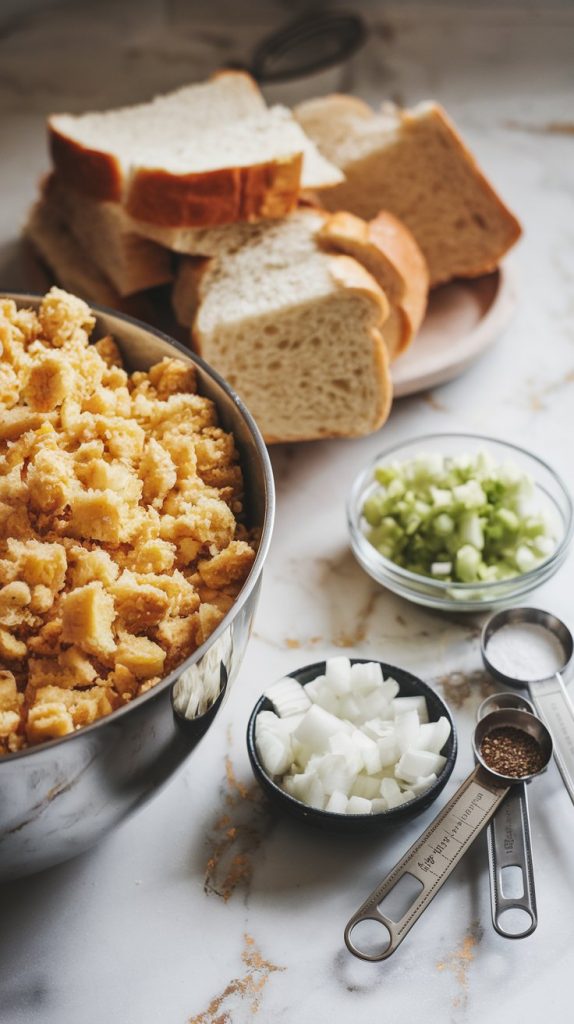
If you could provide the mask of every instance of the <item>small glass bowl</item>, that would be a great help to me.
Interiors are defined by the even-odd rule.
[[[420,605],[450,611],[475,612],[516,602],[550,578],[564,562],[572,535],[573,513],[571,496],[560,476],[544,461],[521,447],[488,436],[468,433],[445,433],[418,437],[385,449],[359,474],[352,487],[347,506],[348,524],[353,552],[360,565],[377,582],[404,598]],[[447,457],[485,449],[499,462],[511,461],[532,478],[542,509],[552,518],[558,545],[549,556],[532,570],[501,581],[474,583],[453,583],[413,573],[383,556],[368,540],[365,534],[362,512],[365,500],[377,485],[374,476],[375,467],[395,461],[401,462],[420,454],[438,453]]]
[[[303,803],[281,788],[277,779],[270,776],[263,766],[258,753],[255,738],[256,719],[260,712],[274,710],[271,701],[263,695],[252,710],[247,729],[247,747],[249,759],[255,778],[274,807],[301,821],[328,832],[352,835],[365,835],[384,831],[397,824],[414,818],[428,808],[438,797],[446,785],[452,773],[457,755],[457,737],[455,725],[450,709],[434,689],[404,669],[378,661],[386,678],[390,676],[399,684],[401,697],[425,696],[430,722],[436,721],[442,716],[447,718],[451,727],[451,733],[442,751],[446,762],[436,781],[424,793],[393,809],[372,814],[344,814],[318,809]],[[294,671],[288,674],[304,686],[325,672],[326,663],[322,661]],[[365,663],[375,659],[350,659],[352,664]]]

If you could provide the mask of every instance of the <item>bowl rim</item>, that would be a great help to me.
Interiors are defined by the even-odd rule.
[[[440,774],[428,790],[395,808],[374,813],[350,815],[313,807],[296,798],[281,788],[267,772],[263,766],[256,747],[255,734],[256,720],[261,711],[266,710],[265,704],[272,704],[266,694],[261,695],[252,709],[248,722],[246,736],[249,759],[255,774],[259,773],[274,792],[278,799],[301,810],[306,818],[315,818],[319,821],[370,823],[377,821],[399,822],[405,818],[403,811],[414,810],[418,803],[425,801],[425,807],[430,805],[440,794],[453,772],[458,752],[458,738],[455,720],[447,703],[432,686],[408,670],[374,658],[361,658],[349,658],[351,664],[368,663],[374,662],[381,665],[392,679],[394,673],[409,676],[421,689],[421,694],[426,697],[428,693],[442,705],[451,726],[452,749]],[[325,660],[301,666],[285,675],[298,681],[298,676],[317,669],[314,679],[323,672],[326,662]],[[438,791],[431,797],[437,787]]]
[[[253,566],[238,596],[229,610],[207,640],[157,684],[128,703],[105,716],[64,736],[46,741],[0,757],[0,768],[43,751],[51,750],[113,722],[118,722],[134,708],[158,698],[160,694],[172,686],[182,673],[200,660],[211,646],[225,631],[246,602],[257,583],[270,545],[275,515],[275,486],[269,453],[257,424],[241,399],[220,374],[195,353],[163,331],[127,314],[99,304],[87,303],[94,314],[126,322],[164,341],[182,355],[201,368],[203,372],[217,383],[239,411],[251,434],[261,463],[265,488],[264,514],[260,540]],[[37,304],[44,296],[38,293],[25,293],[0,291],[0,297],[21,304]]]
[[[459,432],[446,431],[416,436],[394,444],[384,449],[368,463],[354,479],[347,501],[347,521],[353,548],[357,548],[362,560],[377,566],[388,576],[397,578],[405,584],[414,584],[418,587],[422,583],[429,587],[431,595],[436,599],[443,595],[448,601],[448,593],[471,594],[479,590],[485,592],[485,596],[473,602],[478,606],[487,604],[497,591],[514,583],[522,588],[524,582],[535,582],[541,573],[555,563],[559,566],[571,541],[574,527],[574,507],[570,492],[563,478],[551,465],[538,455],[519,445],[491,435],[463,431]],[[566,515],[563,534],[554,551],[532,569],[503,580],[470,582],[447,582],[410,571],[382,555],[367,539],[360,529],[360,512],[358,498],[377,465],[395,452],[407,446],[448,439],[465,439],[498,445],[527,457],[537,463],[547,471],[558,485],[566,504]]]

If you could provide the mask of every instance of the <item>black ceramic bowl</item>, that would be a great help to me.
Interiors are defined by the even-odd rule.
[[[374,814],[347,815],[330,812],[310,807],[287,793],[267,774],[260,760],[255,743],[255,730],[256,718],[261,711],[274,709],[271,703],[264,695],[256,704],[249,719],[247,734],[247,748],[252,769],[259,784],[274,806],[296,818],[328,831],[350,834],[367,834],[381,831],[395,824],[415,817],[427,808],[439,795],[444,788],[453,770],[457,753],[457,739],[454,721],[447,705],[432,688],[417,677],[402,669],[379,661],[385,677],[390,676],[399,684],[401,697],[422,695],[426,698],[430,722],[445,716],[451,724],[451,734],[442,752],[447,761],[438,779],[425,793],[394,809]],[[304,686],[326,671],[324,660],[294,671],[288,674]],[[375,659],[351,659],[351,664],[364,663]]]
[[[254,566],[234,605],[207,641],[161,682],[123,708],[70,735],[0,758],[0,879],[7,879],[35,872],[76,855],[92,845],[155,794],[179,769],[212,723],[239,668],[247,644],[260,588],[261,574],[273,527],[274,489],[270,461],[260,433],[244,405],[217,373],[169,337],[117,312],[93,307],[97,317],[93,340],[111,333],[118,343],[128,370],[145,369],[165,356],[177,356],[197,366],[199,391],[215,402],[222,427],[234,433],[244,474],[246,515],[250,525],[261,529],[261,538]],[[188,717],[185,694],[197,688],[217,695],[207,712],[199,717]],[[38,307],[39,296],[9,295],[19,306]]]

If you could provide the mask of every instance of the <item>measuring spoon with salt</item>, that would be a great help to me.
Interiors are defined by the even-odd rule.
[[[552,737],[543,722],[527,711],[503,709],[488,714],[477,723],[473,737],[473,746],[477,765],[444,808],[349,921],[345,930],[345,942],[350,952],[361,959],[374,962],[383,960],[392,955],[453,871],[471,844],[489,822],[513,785],[534,778],[545,770],[552,754]],[[398,911],[385,914],[381,908],[389,898],[404,896],[403,885],[409,889],[409,903]],[[370,926],[377,925],[379,935],[374,946],[367,936],[352,937],[358,926]],[[502,741],[505,745],[504,751],[498,750],[498,760],[494,757],[492,747]],[[502,775],[503,766],[516,773]],[[413,899],[412,890],[413,882],[418,890]],[[508,742],[512,751],[508,755]]]
[[[574,802],[574,708],[561,677],[572,656],[574,644],[572,635],[563,622],[555,616],[540,609],[523,607],[508,609],[495,614],[485,624],[481,639],[481,653],[486,668],[498,681],[515,688],[527,688],[536,710],[551,732],[554,743],[554,756],[570,799]]]
[[[502,804],[489,823],[487,833],[492,922],[495,929],[501,936],[512,939],[523,938],[533,933],[537,926],[537,909],[527,793],[525,782],[519,782],[511,788]],[[490,695],[480,705],[477,712],[478,721],[493,711],[505,708],[514,708],[534,714],[536,709],[524,696],[514,692],[502,692]],[[506,895],[505,872],[507,878],[509,869],[519,870],[522,891],[512,896]]]

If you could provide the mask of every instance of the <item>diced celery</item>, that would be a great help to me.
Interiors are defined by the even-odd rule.
[[[468,513],[462,516],[460,524],[459,536],[462,543],[471,545],[479,550],[483,549],[485,541],[481,520],[476,513]]]
[[[494,510],[493,518],[502,528],[510,532],[515,533],[519,530],[520,522],[518,516],[510,508],[502,507]]]
[[[444,561],[442,562],[433,562],[431,565],[431,575],[439,577],[449,577],[452,571],[452,562],[448,561]]]
[[[528,572],[538,564],[539,560],[533,552],[525,545],[520,545],[517,549],[514,556],[514,560],[518,570],[522,573]]]
[[[479,551],[470,544],[464,544],[458,551],[456,557],[456,573],[459,579],[463,582],[473,582],[479,578],[479,568],[481,564],[481,557]]]
[[[475,480],[468,480],[468,481],[453,488],[453,494],[456,501],[461,503],[465,509],[476,509],[481,508],[487,504],[487,497],[481,485]]]
[[[406,488],[404,481],[398,478],[394,478],[389,484],[387,490],[387,498],[398,498],[404,495]]]
[[[453,517],[447,513],[440,513],[434,520],[432,525],[436,534],[442,537],[452,534],[454,531],[455,525]]]
[[[556,546],[553,528],[535,504],[536,490],[530,478],[514,463],[497,464],[487,450],[444,457],[437,453],[423,453],[402,463],[397,461],[375,468],[375,484],[364,503],[363,512],[368,540],[386,557],[415,573],[455,582],[492,581],[509,578],[532,568],[552,553]]]
[[[385,496],[383,492],[371,494],[366,500],[363,507],[363,514],[369,525],[374,526],[380,521],[385,502]]]
[[[453,492],[449,489],[439,488],[434,486],[429,489],[435,507],[448,507],[452,505],[453,501]]]

